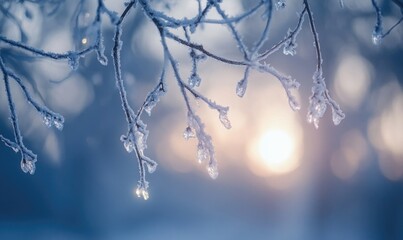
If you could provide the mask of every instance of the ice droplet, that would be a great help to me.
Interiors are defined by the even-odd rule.
[[[207,168],[207,170],[209,174],[212,179],[216,179],[217,178],[219,173],[218,174],[218,169],[216,165],[217,164],[210,164]]]
[[[189,25],[189,29],[191,33],[194,33],[196,30],[197,25],[193,23]]]
[[[296,49],[295,51],[296,45],[294,43],[290,42],[284,46],[283,50],[283,54],[285,55],[289,55],[294,56],[296,53]]]
[[[55,118],[53,122],[54,125],[58,130],[62,130],[63,128],[63,122],[65,122],[61,119],[59,119]]]
[[[146,158],[145,161],[145,163],[147,167],[148,172],[151,173],[155,172],[156,169],[158,164],[154,161],[148,158]]]
[[[80,56],[77,53],[73,52],[69,52],[68,57],[67,55],[68,61],[68,63],[72,70],[77,70],[79,65],[79,60]]]
[[[19,150],[20,149],[16,146],[11,146],[12,150],[17,153]]]
[[[143,151],[147,148],[146,140],[147,136],[142,132],[138,130],[135,131],[135,136],[136,144],[138,148],[138,150],[142,155]]]
[[[314,115],[318,117],[319,118],[323,116],[325,112],[327,107],[325,102],[319,101],[315,104],[314,109]]]
[[[134,149],[135,148],[134,143],[131,136],[130,135],[128,136],[122,135],[120,139],[123,143],[125,148],[128,153],[132,152]]]
[[[142,195],[144,200],[148,200],[149,199],[149,195],[148,191],[143,189],[142,191]]]
[[[46,114],[44,114],[43,117],[43,121],[46,126],[50,128],[52,125],[52,120],[50,115]]]
[[[158,87],[148,94],[144,105],[144,109],[148,114],[150,117],[153,108],[155,107],[160,100],[160,96],[162,96],[166,93],[165,92],[163,85],[161,83],[157,86]]]
[[[99,62],[101,64],[105,66],[108,64],[108,60],[106,56],[102,52],[98,50],[97,53],[97,59]]]
[[[280,10],[285,8],[286,6],[286,1],[284,0],[277,0],[275,4],[276,10]]]
[[[332,118],[334,125],[339,125],[341,121],[345,118],[345,114],[340,110],[338,111],[333,108],[332,109]]]
[[[144,200],[148,200],[149,199],[149,195],[148,191],[143,188],[139,187],[136,190],[136,194],[138,198],[143,197]]]
[[[208,149],[207,149],[201,144],[198,145],[197,156],[198,162],[201,163],[208,160],[209,158],[209,154]]]
[[[53,115],[49,113],[45,112],[47,113],[42,113],[43,121],[46,126],[50,128],[50,127],[55,126],[58,130],[62,130],[63,128],[64,118],[60,115]]]
[[[183,136],[185,140],[190,140],[188,139],[193,138],[195,137],[195,133],[193,129],[189,126],[187,128],[186,126],[185,132],[184,130]]]
[[[374,30],[372,34],[372,41],[374,45],[380,45],[382,41],[383,37],[382,33],[380,32],[382,31],[378,31]]]
[[[31,175],[35,173],[35,169],[36,169],[35,165],[36,159],[31,159],[23,158],[21,161],[21,168],[24,173],[30,173]]]
[[[124,142],[124,146],[127,152],[129,152],[129,153],[133,151],[134,149],[134,145],[132,141],[128,140]]]
[[[227,115],[227,111],[223,110],[219,111],[219,118],[221,122],[225,128],[229,129],[231,128],[231,124],[229,120]]]
[[[297,111],[300,110],[300,106],[298,102],[292,97],[293,98],[289,98],[289,104],[293,111]]]
[[[151,115],[152,110],[157,104],[158,100],[158,96],[154,96],[156,95],[152,93],[153,94],[151,94],[149,99],[147,99],[147,101],[144,107],[144,109],[150,117]]]
[[[201,80],[201,79],[197,73],[192,73],[190,77],[189,78],[188,82],[191,88],[198,87],[200,86]]]
[[[236,92],[237,95],[242,98],[244,95],[246,91],[247,85],[247,80],[245,79],[243,79],[237,83]]]
[[[313,123],[316,129],[320,128],[319,127],[319,118],[318,116],[314,116],[311,112],[307,114],[309,115],[308,116],[307,119],[309,123]]]

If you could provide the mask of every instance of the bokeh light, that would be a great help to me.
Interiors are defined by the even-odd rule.
[[[295,159],[291,157],[295,149],[295,144],[292,138],[285,130],[279,129],[268,130],[268,131],[264,133],[259,142],[259,153],[264,163],[270,171],[280,174],[289,172],[295,169],[298,163]]]

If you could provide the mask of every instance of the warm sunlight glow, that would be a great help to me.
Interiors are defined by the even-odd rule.
[[[292,156],[294,152],[295,148],[295,142],[291,134],[283,130],[279,129],[275,129],[271,130],[268,130],[260,139],[258,143],[259,154],[267,168],[271,171],[275,173],[285,173],[289,172],[293,170],[297,167],[298,163]]]

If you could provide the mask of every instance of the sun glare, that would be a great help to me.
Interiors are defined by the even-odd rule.
[[[295,142],[291,134],[283,130],[279,129],[272,129],[263,134],[258,143],[258,148],[259,154],[264,164],[271,172],[280,174],[290,172],[295,169],[298,165],[298,161],[293,155],[295,148]]]

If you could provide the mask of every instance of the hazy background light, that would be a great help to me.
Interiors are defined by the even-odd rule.
[[[371,69],[373,68],[369,62],[362,57],[357,54],[351,53],[355,50],[348,50],[349,53],[343,54],[339,63],[336,74],[334,84],[333,82],[335,93],[337,94],[337,98],[340,104],[353,110],[356,110],[362,103],[364,98],[367,96],[371,81]]]
[[[283,129],[270,129],[264,132],[259,141],[258,145],[260,158],[262,158],[263,163],[271,172],[279,174],[287,173],[293,171],[298,165],[297,159],[292,156],[295,150],[295,143],[290,133]]]
[[[361,131],[355,129],[347,132],[342,136],[340,143],[340,149],[333,153],[331,160],[331,167],[334,174],[338,177],[342,179],[347,179],[353,176],[359,169],[363,165],[363,161],[368,157],[369,147],[367,142]]]
[[[374,102],[376,114],[368,123],[368,133],[372,146],[378,151],[380,168],[386,177],[391,180],[399,180],[403,175],[403,106],[403,92],[399,84],[395,81],[391,81],[390,83],[383,87],[374,94]]]

